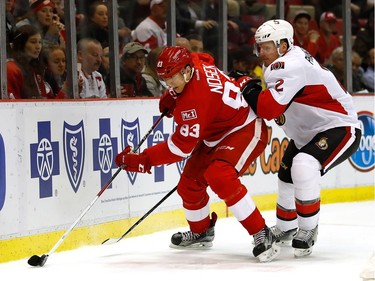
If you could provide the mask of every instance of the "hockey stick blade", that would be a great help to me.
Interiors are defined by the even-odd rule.
[[[102,245],[109,245],[117,243],[120,239],[122,237],[117,237],[119,238],[109,238],[102,242]]]
[[[43,255],[40,257],[36,255],[33,255],[33,256],[29,258],[28,263],[29,265],[34,266],[38,266],[43,267],[46,262],[48,258],[48,255]]]
[[[130,232],[140,223],[150,214],[161,204],[172,194],[177,190],[177,186],[171,190],[156,204],[145,214],[135,223],[120,237],[116,238],[109,238],[103,241],[102,244],[103,245],[108,245],[116,243],[120,241]]]

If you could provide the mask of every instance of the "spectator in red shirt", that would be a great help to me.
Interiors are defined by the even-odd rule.
[[[45,68],[41,58],[42,44],[42,36],[36,27],[29,25],[23,25],[15,32],[12,44],[11,57],[6,63],[7,77],[7,87],[9,99],[37,99],[56,98],[50,86],[43,78]]]
[[[302,10],[297,12],[295,16],[293,21],[294,33],[294,45],[299,46],[303,48],[309,52],[312,56],[316,56],[318,49],[317,41],[320,36],[319,32],[316,30],[309,30],[309,26],[311,18],[311,15],[306,11]]]
[[[333,50],[342,45],[339,36],[335,34],[337,18],[332,12],[325,12],[321,15],[319,24],[320,28],[320,36],[317,42],[318,47],[318,51],[315,57],[320,64],[325,65],[331,63],[330,59],[331,53],[332,55]]]

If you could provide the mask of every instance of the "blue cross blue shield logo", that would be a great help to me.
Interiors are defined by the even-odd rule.
[[[30,152],[31,178],[39,178],[39,188],[40,198],[51,197],[52,195],[52,176],[60,174],[59,157],[59,143],[51,140],[51,125],[50,121],[42,121],[38,123],[38,142],[30,144]]]
[[[99,119],[99,138],[93,139],[93,167],[94,171],[100,171],[101,181],[101,185],[103,186],[109,181],[112,176],[112,169],[117,167],[114,160],[114,153],[118,151],[117,138],[111,136],[111,123],[109,118]],[[111,188],[111,184],[110,186],[107,188]]]
[[[75,125],[68,124],[67,122],[64,122],[63,131],[63,137],[64,157],[66,169],[70,183],[75,193],[77,192],[82,178],[84,164],[85,150],[85,141],[84,126],[83,121]]]

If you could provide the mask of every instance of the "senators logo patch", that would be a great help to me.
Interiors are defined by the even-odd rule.
[[[271,65],[271,71],[274,70],[284,69],[285,67],[285,63],[283,62],[277,62]]]
[[[275,118],[274,119],[275,123],[280,126],[283,126],[285,124],[286,120],[286,118],[284,114],[281,114],[279,117]]]
[[[185,121],[195,119],[197,118],[196,110],[194,109],[190,109],[192,110],[183,111],[181,112],[182,118]]]
[[[318,148],[322,150],[326,150],[328,147],[327,139],[326,137],[322,137],[319,141],[315,143],[318,147]]]

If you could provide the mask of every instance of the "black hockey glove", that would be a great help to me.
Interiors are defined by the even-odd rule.
[[[254,111],[256,114],[257,112],[257,103],[258,97],[261,91],[262,91],[261,80],[259,79],[253,79],[246,81],[245,79],[245,83],[241,88],[242,94],[244,98],[249,105]]]

